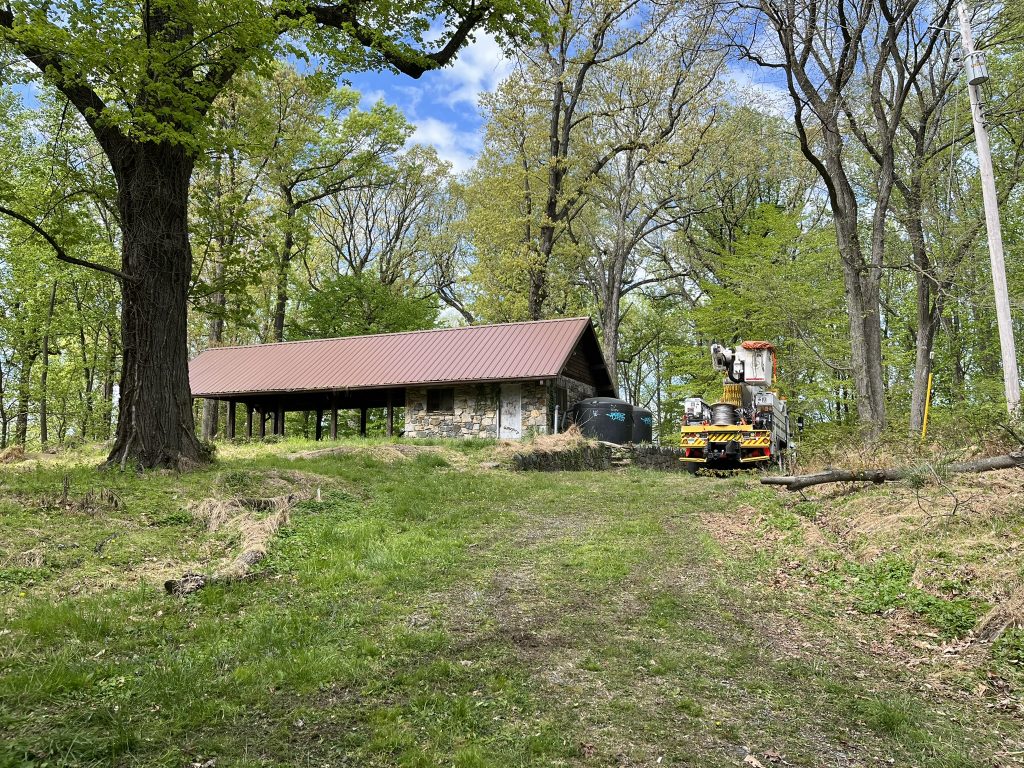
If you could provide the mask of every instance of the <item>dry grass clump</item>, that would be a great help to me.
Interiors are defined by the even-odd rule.
[[[557,434],[535,436],[527,441],[509,440],[502,440],[496,445],[495,452],[502,457],[507,457],[529,453],[536,453],[551,454],[575,451],[593,442],[585,437],[576,425],[571,425],[568,429]]]
[[[920,467],[923,475],[932,472],[941,473],[943,465],[1006,454],[1019,449],[1017,441],[1001,431],[994,431],[984,439],[953,445],[948,442],[935,442],[921,443],[917,440],[907,438],[872,441],[853,437],[825,445],[816,445],[797,452],[797,464],[794,474],[812,473],[837,468],[856,471]]]
[[[993,607],[986,615],[982,617],[974,631],[975,636],[979,639],[985,641],[993,641],[1009,629],[1024,627],[1024,585],[1020,585],[1004,600]]]
[[[180,578],[167,580],[164,585],[168,592],[181,595],[190,594],[212,583],[225,583],[245,578],[253,566],[265,558],[269,544],[278,531],[289,523],[291,510],[297,504],[319,493],[319,487],[313,490],[317,477],[298,472],[273,471],[259,475],[256,484],[265,490],[288,488],[286,492],[271,496],[239,495],[206,498],[192,504],[190,508],[193,516],[204,524],[209,532],[227,532],[239,541],[239,554],[222,564],[210,575],[188,572]],[[245,486],[251,478],[243,476],[220,477],[214,485],[219,488]]]
[[[977,623],[970,636],[975,641],[992,642],[1008,629],[1024,626],[1024,540],[1020,534],[1024,523],[1024,474],[1017,468],[978,474],[961,474],[945,478],[937,473],[920,478],[921,482],[890,483],[881,488],[854,487],[844,492],[834,489],[815,489],[807,494],[822,504],[814,521],[850,560],[867,565],[895,555],[913,564],[912,586],[941,598],[964,597],[994,606]]]
[[[11,464],[20,462],[25,460],[26,456],[24,447],[20,445],[14,445],[0,451],[0,464]]]

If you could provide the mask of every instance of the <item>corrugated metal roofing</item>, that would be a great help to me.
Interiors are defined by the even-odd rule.
[[[220,396],[236,394],[376,388],[432,384],[552,378],[558,375],[591,323],[587,317],[375,335],[206,349],[189,364],[192,396]]]

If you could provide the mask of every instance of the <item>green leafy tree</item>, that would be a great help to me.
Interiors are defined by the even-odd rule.
[[[21,55],[44,83],[57,89],[84,118],[110,164],[117,187],[117,205],[123,237],[121,267],[104,269],[120,279],[123,298],[121,337],[123,357],[118,428],[109,463],[180,467],[202,460],[204,453],[195,433],[187,370],[187,300],[193,269],[188,227],[189,184],[198,156],[206,145],[211,107],[239,73],[265,67],[277,55],[288,52],[326,56],[333,71],[356,68],[390,68],[414,77],[450,62],[475,30],[485,29],[505,40],[526,38],[540,22],[536,3],[501,0],[461,2],[414,0],[396,3],[322,4],[291,0],[208,2],[181,0],[112,1],[99,4],[66,0],[43,4],[14,0],[0,6],[0,42],[7,55]],[[440,38],[431,29],[440,20]]]
[[[321,338],[417,330],[434,327],[437,321],[439,309],[437,302],[431,296],[418,296],[403,289],[400,284],[385,284],[372,274],[347,274],[335,276],[320,286],[318,290],[309,292],[303,302],[294,334],[295,338]]]

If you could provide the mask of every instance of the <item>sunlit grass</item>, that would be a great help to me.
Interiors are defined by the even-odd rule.
[[[961,705],[955,722],[938,712],[945,705],[910,691],[908,671],[868,662],[837,630],[826,640],[782,621],[783,597],[763,591],[758,561],[733,557],[714,542],[700,523],[700,513],[756,501],[745,478],[718,480],[638,471],[520,474],[458,462],[462,451],[485,457],[487,445],[439,445],[440,451],[394,460],[364,450],[292,461],[284,456],[332,445],[291,439],[271,445],[224,445],[214,465],[188,475],[104,472],[72,464],[2,471],[0,563],[33,573],[0,589],[0,766],[183,766],[216,758],[217,765],[506,766],[653,764],[715,766],[740,763],[744,748],[778,751],[793,765],[818,765],[822,754],[840,749],[863,765],[892,757],[898,764],[960,765],[979,758],[1012,727],[991,713]],[[315,476],[320,495],[298,505],[251,582],[207,588],[185,599],[165,595],[148,559],[168,560],[175,567],[223,556],[232,543],[212,536],[188,512],[188,502],[208,495],[258,492],[266,476],[289,471]],[[55,503],[67,474],[72,502],[104,488],[117,494],[117,506],[82,509]],[[35,549],[42,553],[39,565],[5,564]],[[384,442],[345,441],[356,448]]]

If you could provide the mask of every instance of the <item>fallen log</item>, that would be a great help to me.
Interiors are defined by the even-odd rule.
[[[195,510],[206,519],[210,530],[216,530],[227,522],[237,528],[242,538],[241,553],[219,570],[212,574],[188,572],[176,579],[170,579],[164,582],[164,589],[169,594],[185,596],[215,584],[229,584],[253,578],[251,568],[266,557],[268,544],[279,530],[289,523],[292,506],[308,497],[300,494],[291,493],[273,498],[236,498],[225,502],[211,499],[201,502]],[[228,519],[233,510],[249,510],[271,512],[262,520],[255,519],[244,512]]]
[[[782,486],[791,492],[817,485],[841,482],[866,482],[879,484],[884,482],[901,480],[913,476],[921,474],[921,467],[899,469],[885,468],[858,470],[832,469],[806,475],[784,476],[771,476],[760,479],[762,484]],[[941,468],[944,472],[954,474],[978,473],[1024,466],[1024,450],[1003,455],[966,462],[952,463]]]
[[[1024,626],[1024,587],[1019,587],[1004,600],[996,604],[986,615],[982,617],[972,633],[976,639],[988,642],[994,641],[1008,629]]]

